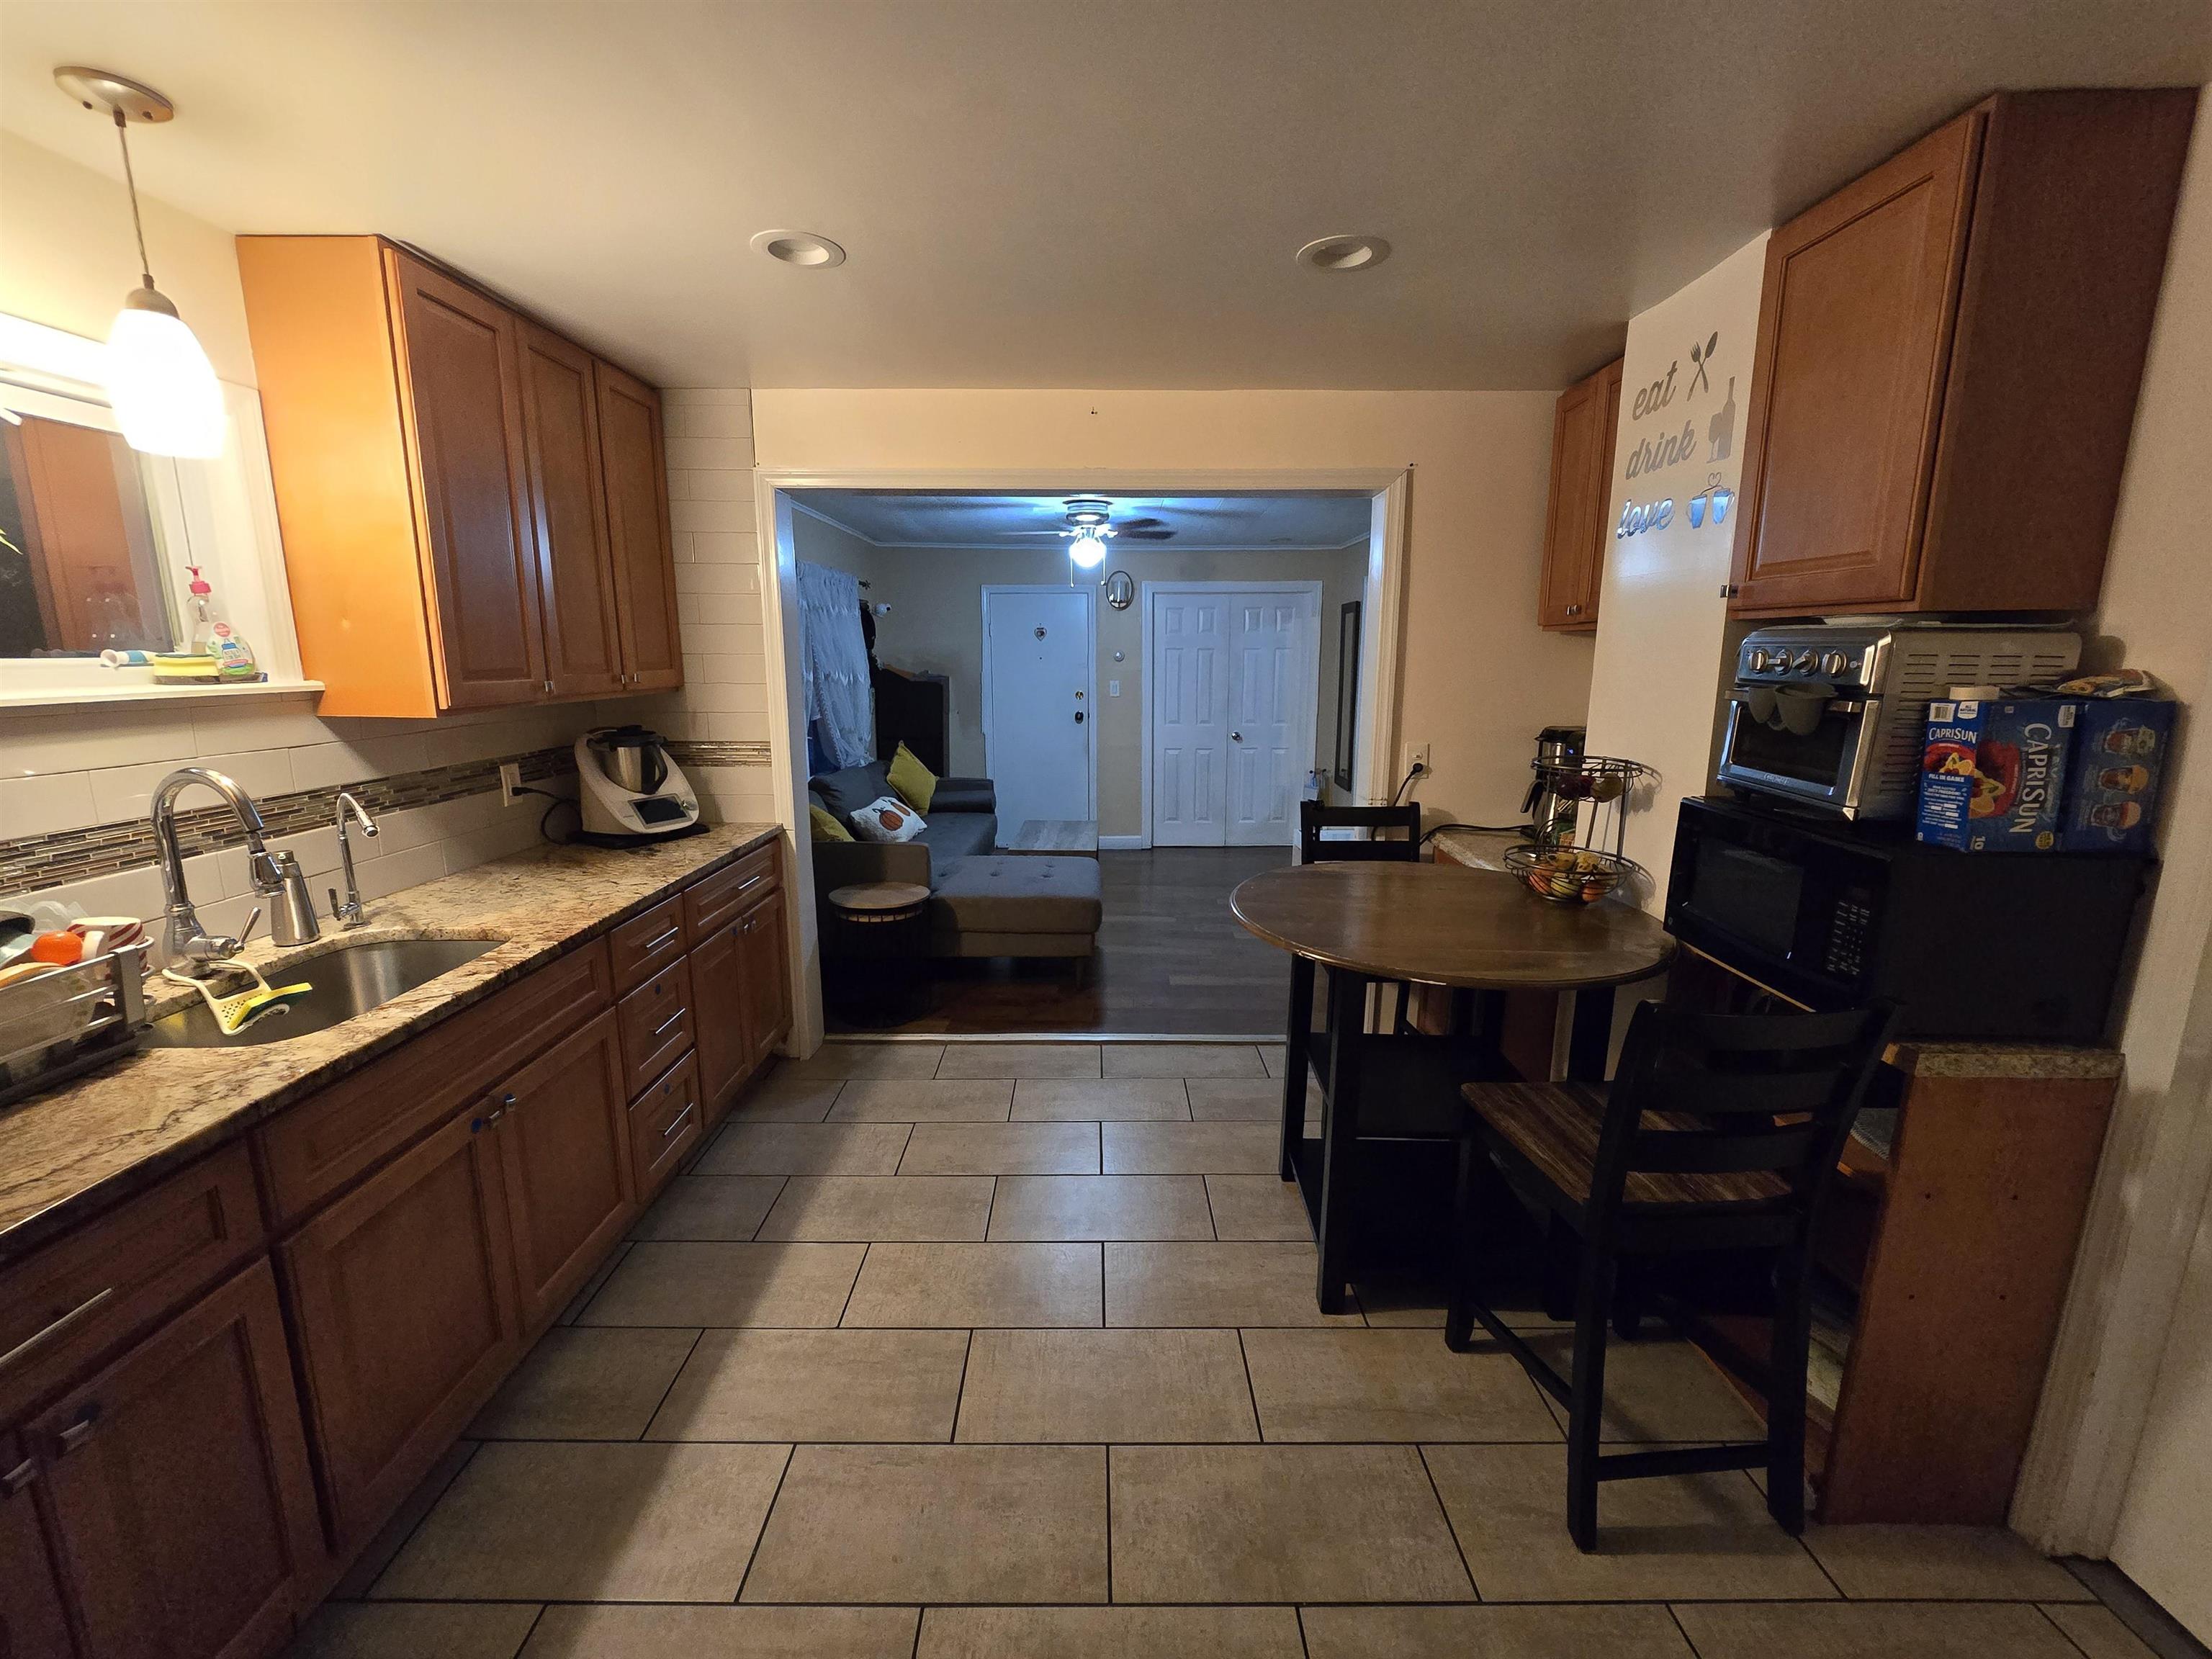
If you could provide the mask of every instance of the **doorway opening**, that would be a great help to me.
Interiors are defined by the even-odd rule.
[[[763,477],[761,520],[775,541],[767,609],[789,700],[791,820],[801,842],[795,882],[818,1024],[793,1041],[805,1053],[816,1035],[1269,1037],[1283,1028],[1288,962],[1234,921],[1230,896],[1250,874],[1294,859],[1301,799],[1369,800],[1392,740],[1406,475],[1385,473],[1166,480]],[[821,715],[845,705],[812,643],[829,628],[848,632],[849,659],[865,654],[866,721],[839,732]],[[889,790],[895,841],[855,813]],[[910,902],[892,923],[856,921],[860,906]],[[902,798],[890,780],[894,761],[911,788]]]

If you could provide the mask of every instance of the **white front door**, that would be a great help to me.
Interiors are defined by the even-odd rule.
[[[1298,787],[1313,764],[1318,676],[1317,592],[1298,588],[1164,589],[1147,595],[1152,630],[1147,686],[1151,708],[1152,836],[1155,846],[1291,845],[1296,843]]]
[[[1153,659],[1150,670],[1153,731],[1153,844],[1170,846],[1220,846],[1226,843],[1224,801],[1227,769],[1230,658],[1226,619],[1231,612],[1230,595],[1171,592],[1153,596]]]
[[[982,594],[984,633],[983,714],[987,769],[995,787],[1002,840],[1030,819],[1094,820],[1093,614],[1090,588],[986,586]]]

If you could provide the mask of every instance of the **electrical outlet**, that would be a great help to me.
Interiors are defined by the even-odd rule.
[[[1403,757],[1400,771],[1401,777],[1419,768],[1421,775],[1427,775],[1431,768],[1431,745],[1427,743],[1406,744],[1403,749]]]
[[[508,762],[500,764],[500,777],[502,806],[512,806],[517,804],[522,787],[519,763]]]

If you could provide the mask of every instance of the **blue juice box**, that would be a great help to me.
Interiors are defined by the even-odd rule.
[[[2155,807],[2171,744],[2176,704],[2140,696],[2084,701],[2076,716],[2058,846],[2062,850],[2143,852],[2149,849]]]
[[[2014,699],[1938,701],[1929,706],[1923,759],[1917,834],[1918,841],[1965,851],[2048,851],[2058,847],[2067,761],[2081,703],[2073,698],[2031,697]]]

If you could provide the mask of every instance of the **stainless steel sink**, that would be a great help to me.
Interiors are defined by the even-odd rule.
[[[263,1014],[234,1036],[223,1036],[209,1009],[201,1001],[153,1022],[143,1035],[145,1046],[159,1048],[236,1047],[281,1042],[322,1030],[374,1008],[493,949],[500,941],[487,939],[385,939],[347,945],[279,968],[263,968],[272,986],[307,981],[313,988],[286,1006]]]

